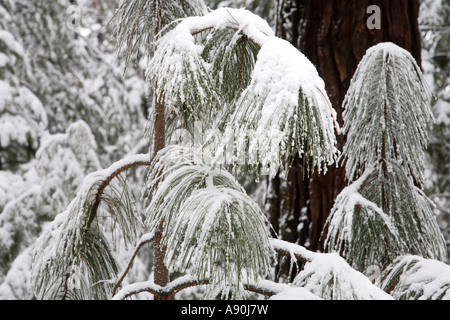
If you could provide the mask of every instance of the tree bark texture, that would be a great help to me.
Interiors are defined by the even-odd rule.
[[[154,284],[164,287],[169,283],[170,279],[168,268],[165,266],[164,261],[166,252],[166,248],[162,244],[163,222],[154,237],[154,264],[153,268],[154,272]],[[155,109],[154,120],[153,145],[151,145],[151,158],[157,154],[161,150],[165,147],[165,136],[166,132],[165,125],[166,127],[165,118],[165,107],[164,98],[156,95],[154,101]],[[165,300],[169,297],[162,294],[154,294],[154,300]]]
[[[342,127],[342,103],[355,70],[368,48],[381,42],[392,42],[411,52],[420,66],[421,56],[421,38],[418,25],[419,0],[278,0],[277,36],[287,40],[307,56],[316,67],[325,84],[328,95],[338,115],[338,122]],[[287,178],[276,177],[269,182],[271,191],[267,199],[270,219],[281,239],[303,245],[312,250],[322,250],[323,241],[321,237],[322,229],[337,196],[346,185],[344,168],[342,164],[330,166],[325,175],[315,173],[307,177],[303,158],[298,158]],[[367,12],[368,6],[376,5],[380,10],[380,29],[368,29],[367,20],[372,16],[372,12]],[[346,140],[344,136],[338,135],[338,147],[341,151]]]

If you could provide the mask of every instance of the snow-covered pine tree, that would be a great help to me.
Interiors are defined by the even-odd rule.
[[[145,52],[149,61],[146,74],[149,92],[153,94],[155,106],[150,123],[150,154],[132,155],[88,175],[76,196],[64,212],[57,216],[37,241],[33,254],[33,283],[37,298],[106,298],[123,299],[148,291],[157,299],[170,299],[185,288],[203,285],[207,287],[207,297],[242,297],[248,291],[278,298],[290,293],[311,299],[391,299],[390,295],[380,289],[338,255],[312,252],[300,246],[270,237],[270,227],[261,209],[248,195],[228,168],[248,170],[258,175],[261,170],[271,173],[288,171],[292,157],[300,153],[310,160],[312,170],[322,170],[336,159],[335,134],[339,129],[322,80],[309,60],[288,43],[276,37],[266,22],[248,11],[224,8],[205,13],[200,1],[159,1],[123,0],[116,16],[120,18],[119,49],[130,57],[136,45]],[[387,205],[384,197],[366,200],[380,189],[406,185],[421,209],[426,208],[428,200],[420,192],[422,165],[386,137],[381,158],[376,154],[374,163],[357,162],[347,202],[365,210],[366,219],[354,220],[377,227],[358,234],[376,241],[375,232],[385,231],[386,238],[400,234],[387,209],[398,210],[399,206]],[[275,283],[264,279],[270,269],[271,258],[275,252],[302,261],[305,265],[292,284]],[[149,242],[156,247],[154,261],[161,269],[154,269],[153,280],[128,284],[126,279],[138,255]],[[148,205],[144,218],[138,211],[124,175],[125,171],[136,166],[148,166],[149,170],[142,194]],[[388,56],[386,74],[419,70],[397,47],[392,54],[388,53],[377,58],[378,63]],[[176,16],[182,4],[199,8],[199,15],[188,17]],[[382,136],[397,138],[397,125],[387,121]],[[131,246],[129,259],[119,261],[115,252]],[[389,89],[384,97],[413,103],[406,95],[394,96]],[[421,130],[422,140],[415,147],[420,151],[427,137]],[[387,173],[392,180],[373,184]],[[415,89],[422,84],[403,77]],[[345,215],[343,222],[351,226],[351,215]],[[177,133],[180,129],[186,134],[180,143]],[[172,275],[181,276],[171,281],[168,271],[175,271]],[[163,14],[176,20],[163,22]],[[428,216],[428,211],[414,211],[419,215]],[[411,172],[403,173],[404,162]],[[427,112],[416,114],[428,119]],[[157,270],[165,279],[157,279]]]
[[[343,153],[347,179],[352,183],[340,193],[332,210],[324,231],[326,250],[340,253],[356,269],[365,272],[370,268],[375,266],[383,270],[400,255],[409,254],[446,261],[446,245],[436,221],[431,200],[423,193],[424,152],[428,142],[428,129],[433,119],[430,109],[430,92],[422,76],[422,72],[409,52],[391,43],[381,43],[369,49],[361,61],[354,75],[344,102],[344,125],[343,130],[347,135],[347,141]]]
[[[323,83],[311,63],[288,43],[275,37],[272,30],[265,21],[246,10],[220,9],[204,15],[182,19],[158,38],[147,69],[147,79],[156,96],[163,98],[166,129],[153,131],[169,142],[174,129],[182,128],[189,132],[199,120],[203,124],[205,140],[190,139],[185,146],[168,146],[159,150],[151,161],[148,181],[144,187],[144,194],[150,200],[146,221],[141,221],[130,201],[114,196],[122,193],[107,191],[122,172],[135,165],[148,165],[149,156],[144,154],[124,159],[104,170],[89,175],[79,193],[64,213],[60,215],[44,233],[36,244],[33,277],[38,297],[113,297],[119,300],[146,290],[159,298],[172,298],[175,293],[189,286],[209,285],[208,294],[223,297],[240,297],[244,290],[271,295],[282,292],[287,287],[263,280],[269,269],[270,258],[275,251],[312,262],[317,257],[300,247],[271,240],[268,223],[259,207],[249,198],[233,176],[221,165],[228,152],[231,157],[224,163],[239,166],[250,166],[255,172],[262,167],[273,172],[289,167],[289,157],[298,152],[306,154],[318,170],[335,160],[335,132],[338,128]],[[187,272],[184,276],[162,286],[150,281],[121,287],[137,254],[147,243],[154,242],[157,232],[161,232],[162,260],[171,271]],[[135,251],[119,273],[119,264],[110,253],[118,237],[110,238],[101,225],[100,215],[108,206],[102,208],[102,203],[111,205],[116,215],[111,216],[120,233],[115,233],[135,243]],[[73,270],[81,270],[82,280],[77,292],[70,284]],[[109,283],[98,281],[102,278],[116,280],[112,289]],[[232,131],[243,133],[234,144]],[[378,297],[388,297],[377,288],[365,286],[379,292]],[[250,148],[249,157],[244,157],[245,145]],[[334,264],[334,259],[330,256],[327,263]],[[133,233],[142,234],[135,239]],[[93,288],[88,283],[97,283]],[[327,272],[335,272],[332,267]]]

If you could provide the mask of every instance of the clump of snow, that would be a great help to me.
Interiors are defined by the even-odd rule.
[[[304,154],[312,160],[312,166],[321,170],[324,164],[329,164],[334,161],[337,150],[335,146],[336,142],[335,133],[340,131],[336,121],[336,112],[332,107],[325,90],[324,84],[313,64],[299,51],[286,41],[275,37],[270,37],[262,44],[253,70],[250,84],[240,96],[236,104],[236,108],[226,129],[222,145],[234,144],[235,161],[239,164],[242,159],[249,159],[247,164],[261,166],[273,175],[283,168],[285,163],[290,167],[290,159],[296,154]]]
[[[372,283],[366,276],[350,267],[346,261],[337,254],[333,253],[322,254],[306,264],[304,268],[297,276],[294,280],[293,284],[297,286],[305,288],[313,294],[318,296],[326,300],[393,300],[391,296]]]

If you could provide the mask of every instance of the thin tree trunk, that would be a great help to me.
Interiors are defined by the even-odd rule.
[[[368,48],[380,42],[392,42],[411,52],[419,64],[421,60],[421,40],[418,25],[419,0],[278,0],[278,11],[277,35],[289,41],[310,59],[325,82],[327,92],[338,116],[338,122],[342,127],[342,103],[356,68]],[[306,174],[304,160],[299,157],[285,182],[279,176],[272,181],[279,193],[271,196],[268,200],[270,210],[269,215],[274,225],[278,227],[277,231],[282,239],[298,243],[314,251],[323,249],[322,230],[336,197],[346,185],[344,168],[340,162],[339,167],[330,166],[326,175],[315,173],[309,178]],[[373,14],[366,10],[372,5],[379,6],[381,29],[368,29],[367,21]],[[341,151],[345,141],[345,136],[338,136],[338,147]]]
[[[158,94],[157,88],[155,88],[154,109],[155,107],[154,120],[154,130],[152,139],[153,145],[150,146],[151,150],[150,149],[151,158],[165,147],[166,124],[165,121],[165,108],[164,93]],[[160,226],[154,237],[154,257],[153,267],[154,275],[154,284],[164,287],[170,282],[169,272],[164,262],[167,248],[162,245],[162,236],[164,225],[164,220]],[[154,34],[157,35],[161,29],[162,14],[161,9],[161,4],[160,0],[154,0],[153,5],[153,9],[156,17]],[[169,296],[162,294],[154,294],[154,300],[164,300],[169,299]]]

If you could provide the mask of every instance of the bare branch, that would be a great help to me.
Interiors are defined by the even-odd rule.
[[[140,250],[144,245],[153,241],[154,239],[154,235],[152,234],[144,234],[139,241],[129,262],[126,268],[121,274],[113,289],[113,296],[116,294],[117,290],[121,285],[125,277],[128,273],[133,263],[135,258]]]

